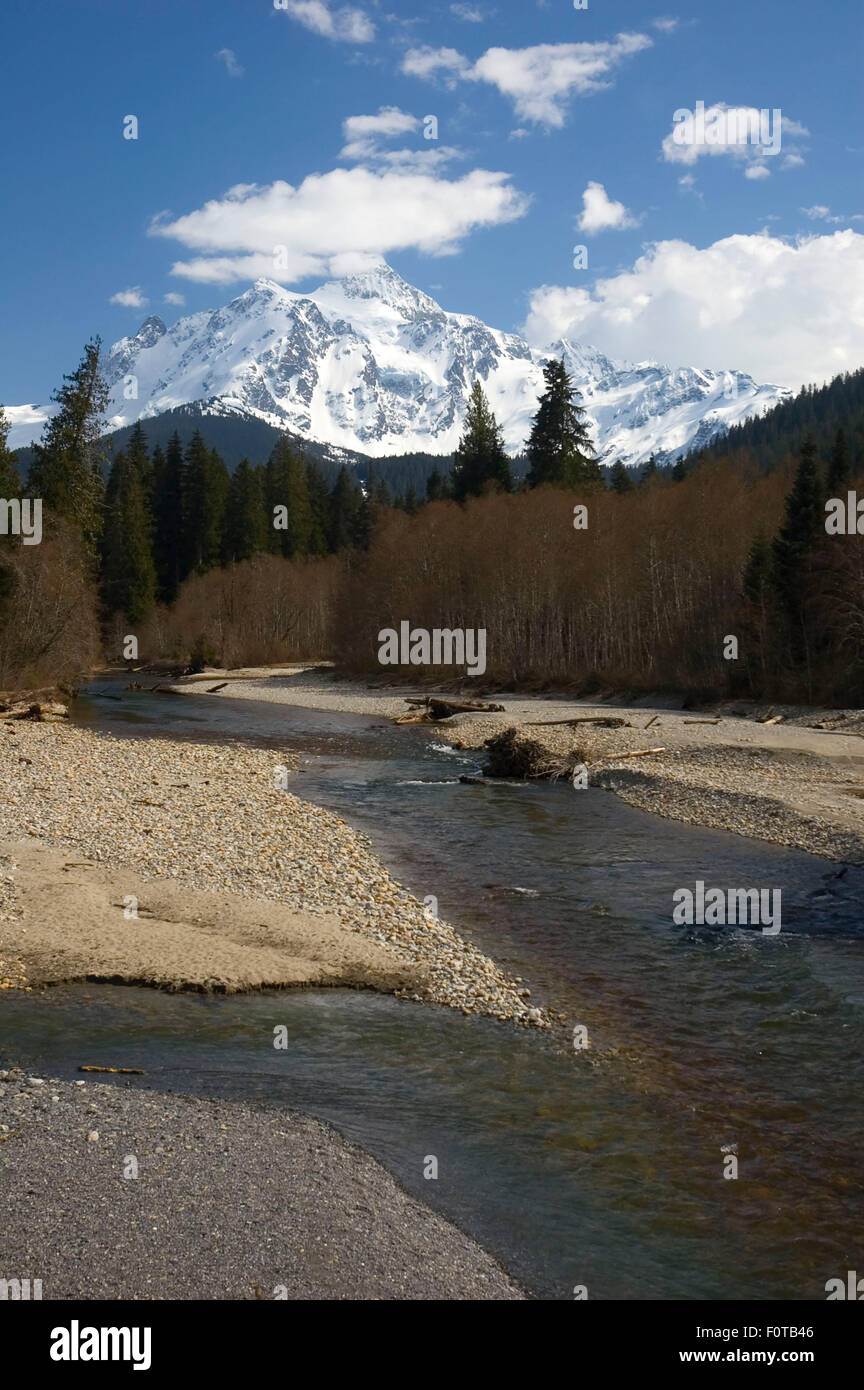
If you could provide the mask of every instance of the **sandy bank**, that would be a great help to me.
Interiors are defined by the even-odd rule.
[[[0,1206],[4,1212],[0,1257],[0,1278],[42,1279],[42,1299],[154,1299],[513,1300],[525,1297],[494,1259],[464,1233],[408,1195],[376,1160],[312,1118],[247,1104],[179,1096],[103,1084],[59,1082],[0,1071]]]
[[[0,773],[6,789],[0,808],[0,838],[10,856],[0,867],[0,985],[26,987],[26,982],[79,978],[138,981],[168,988],[244,989],[273,985],[353,984],[393,990],[408,997],[545,1027],[547,1017],[524,1000],[519,985],[442,920],[434,917],[386,871],[366,839],[333,813],[303,801],[277,786],[276,771],[293,766],[292,755],[235,745],[181,743],[163,739],[120,739],[65,725],[15,723],[0,729]],[[139,899],[138,919],[123,916],[129,897]]]
[[[769,710],[735,701],[700,712],[587,703],[572,699],[504,694],[493,697],[505,706],[504,714],[458,716],[444,724],[429,726],[431,736],[479,750],[485,739],[513,725],[555,753],[566,754],[578,748],[588,767],[590,781],[655,814],[782,844],[844,862],[864,865],[864,714],[860,711],[822,711],[776,706],[783,722],[770,725],[758,722]],[[421,693],[408,688],[371,689],[360,684],[337,681],[319,670],[237,680],[210,698],[243,698],[389,718],[405,712],[405,696]],[[627,728],[555,727],[550,721],[595,715],[614,716],[628,720]],[[652,747],[664,750],[652,756],[629,759],[620,755]],[[831,731],[811,727],[818,723],[831,723]],[[182,683],[174,688],[187,691],[195,687]]]
[[[80,855],[42,847],[31,841],[5,842],[0,850],[14,868],[20,911],[12,921],[0,922],[0,955],[25,961],[30,986],[80,979],[148,985],[169,989],[233,992],[303,985],[339,985],[393,990],[418,987],[423,973],[400,965],[381,948],[358,934],[346,931],[337,918],[289,910],[278,903],[226,893],[204,893],[172,880],[147,880],[127,870],[107,869],[82,861]]]

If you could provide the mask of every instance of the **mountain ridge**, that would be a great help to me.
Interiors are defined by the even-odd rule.
[[[111,393],[106,427],[113,431],[191,403],[208,411],[251,416],[310,441],[375,458],[420,451],[447,457],[459,441],[471,384],[479,377],[499,421],[508,453],[522,452],[543,386],[542,365],[549,356],[562,356],[579,391],[600,462],[642,463],[651,454],[670,462],[741,421],[792,396],[787,388],[757,384],[746,373],[613,360],[589,344],[562,339],[541,352],[518,335],[488,326],[475,316],[450,312],[384,262],[301,294],[262,277],[224,306],[184,316],[169,328],[157,314],[148,316],[134,335],[119,338],[105,358],[105,374]],[[47,407],[9,407],[12,447],[32,441],[36,417],[45,418]]]

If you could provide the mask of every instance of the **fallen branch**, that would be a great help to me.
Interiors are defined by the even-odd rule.
[[[659,715],[655,714],[644,726],[646,730],[652,726],[659,719]]]
[[[120,1068],[101,1066],[79,1065],[78,1070],[82,1072],[99,1073],[124,1074],[134,1074],[143,1075],[147,1073],[143,1069],[127,1068]]]
[[[602,761],[614,761],[643,756],[655,755],[667,752],[666,747],[656,747],[658,748],[645,749],[607,755]]]
[[[584,724],[592,724],[602,727],[610,728],[631,727],[630,721],[620,717],[602,716],[579,717],[552,721],[528,721],[526,727],[563,726],[574,726]]]
[[[684,719],[683,724],[705,724],[716,725],[721,722],[720,718],[708,718],[704,719]]]
[[[204,693],[215,693],[219,691],[227,686],[229,682],[224,681],[220,684],[217,684],[216,686],[208,688]]]

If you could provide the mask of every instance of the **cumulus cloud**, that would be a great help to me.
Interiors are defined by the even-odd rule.
[[[651,38],[637,33],[621,33],[612,42],[544,44],[522,49],[490,48],[473,64],[455,49],[423,47],[409,50],[403,59],[402,72],[427,79],[443,76],[451,85],[460,80],[482,81],[494,86],[511,100],[520,119],[557,128],[565,124],[567,102],[574,96],[590,94],[610,87],[610,73],[626,58],[653,45]]]
[[[483,21],[484,15],[482,11],[477,7],[462,3],[454,3],[450,5],[450,12],[456,17],[468,23],[479,23]]]
[[[428,45],[408,50],[403,59],[402,66],[403,73],[427,80],[441,76],[451,85],[458,79],[468,78],[471,74],[471,66],[468,60],[455,49],[446,47],[433,47]]]
[[[638,221],[621,202],[609,199],[603,184],[590,180],[582,195],[583,203],[583,210],[576,220],[579,230],[590,235],[606,230],[630,228],[636,226]]]
[[[244,68],[239,64],[233,51],[227,48],[223,48],[217,52],[215,56],[223,61],[229,75],[233,77],[240,77],[244,75]]]
[[[671,18],[659,17],[652,21],[653,27],[664,33],[670,33],[675,31],[678,27],[680,22],[678,18]]]
[[[192,212],[170,221],[156,219],[149,234],[174,239],[199,255],[174,264],[171,273],[201,282],[224,283],[263,275],[287,284],[312,275],[345,273],[341,259],[347,256],[381,259],[390,252],[411,248],[435,256],[456,253],[463,239],[476,229],[511,222],[525,214],[530,200],[511,186],[509,174],[476,169],[458,179],[441,178],[428,170],[390,168],[374,169],[363,165],[309,176],[296,187],[280,180],[268,186],[240,185]]]
[[[185,305],[185,297],[183,294],[176,292],[168,292],[163,296],[164,302],[172,305],[181,306]]]
[[[144,296],[140,285],[118,292],[111,296],[109,302],[124,307],[140,309],[147,305],[148,299]]]
[[[743,161],[745,178],[760,179],[770,176],[769,163],[783,150],[782,168],[789,168],[804,163],[796,142],[810,133],[803,125],[781,114],[780,110],[730,106],[722,102],[707,107],[699,100],[693,111],[681,107],[674,113],[672,128],[661,143],[664,161],[691,165],[705,156],[724,156]]]
[[[384,148],[384,142],[408,134],[416,134],[423,125],[424,138],[426,133],[426,122],[394,106],[380,108],[378,114],[352,116],[343,121],[343,133],[346,143],[340,152],[341,159],[368,164],[388,165],[401,170],[434,170],[461,156],[461,152],[453,147],[437,145],[437,121],[435,141],[428,143],[423,138],[415,147],[391,149]]]
[[[525,332],[530,341],[544,349],[563,336],[590,342],[613,357],[747,371],[758,381],[794,387],[804,382],[819,382],[864,364],[864,236],[849,229],[788,242],[766,233],[730,236],[701,249],[682,241],[665,241],[648,248],[631,269],[596,282],[593,289],[544,285],[533,292]]]
[[[323,0],[274,0],[275,8],[281,10],[310,30],[331,40],[358,43],[371,42],[375,36],[375,26],[364,11],[352,6],[333,9]]]

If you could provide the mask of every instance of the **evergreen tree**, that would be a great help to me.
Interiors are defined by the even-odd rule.
[[[305,464],[292,449],[284,434],[278,441],[268,462],[266,486],[269,524],[276,539],[275,548],[271,536],[268,547],[288,558],[309,553],[313,529],[313,522]],[[278,529],[274,524],[275,519],[280,522]],[[273,509],[284,508],[284,512]]]
[[[330,493],[325,479],[321,471],[313,461],[307,460],[305,467],[308,494],[310,506],[310,526],[309,555],[324,555],[328,553],[329,547],[330,515]]]
[[[639,482],[640,486],[647,482],[655,480],[658,475],[658,467],[655,456],[653,452],[648,461],[644,465],[640,473]]]
[[[160,602],[172,603],[176,598],[180,583],[187,573],[187,558],[184,545],[183,504],[184,484],[184,467],[183,448],[179,435],[175,430],[164,453],[158,446],[154,450],[152,463],[153,491],[152,507],[154,524],[153,550],[157,576],[157,592]]]
[[[685,464],[683,458],[679,458],[674,465],[671,472],[672,479],[676,482],[681,482],[687,477],[687,469]]]
[[[115,457],[106,490],[105,521],[102,539],[102,592],[105,606],[109,613],[122,613],[129,623],[139,623],[154,604],[156,590],[156,573],[151,550],[151,522],[148,502],[138,463],[125,451]]]
[[[463,433],[454,456],[452,472],[452,489],[455,500],[463,501],[470,495],[481,495],[490,483],[507,492],[512,492],[513,484],[509,461],[504,451],[501,432],[478,378],[472,386]]]
[[[356,546],[362,543],[362,493],[356,481],[344,464],[339,473],[331,495],[329,540],[331,550],[335,551]]]
[[[254,554],[266,551],[268,539],[268,519],[265,509],[261,473],[250,465],[249,460],[245,458],[240,461],[230,482],[225,516],[222,549],[222,564],[229,564],[250,559]]]
[[[8,435],[10,427],[10,423],[2,406],[0,406],[0,497],[7,500],[20,497],[21,491],[20,478],[16,465],[14,452],[8,448]]]
[[[138,472],[146,495],[152,499],[153,483],[153,471],[148,449],[147,437],[140,419],[133,427],[128,440],[125,451],[128,458]]]
[[[427,478],[426,487],[426,495],[427,501],[443,500],[447,495],[447,490],[445,479],[436,467],[432,471]]]
[[[15,462],[15,455],[8,447],[7,441],[10,426],[4,410],[0,406],[0,499],[7,501],[19,498],[21,493],[20,478]],[[4,561],[3,552],[18,543],[18,538],[10,534],[0,536],[0,616],[4,615],[7,600],[11,597],[14,586],[12,571]]]
[[[220,560],[223,523],[229,485],[229,476],[223,461],[216,452],[209,450],[197,428],[186,450],[184,465],[184,491],[183,506],[185,565],[186,572],[204,572],[219,565]]]
[[[408,515],[415,515],[419,509],[420,505],[415,491],[413,487],[409,487],[405,493],[404,508]]]
[[[629,470],[623,462],[619,459],[614,464],[611,471],[611,489],[618,493],[622,494],[632,490],[634,486],[633,480]]]
[[[837,432],[828,465],[826,481],[828,496],[835,497],[847,490],[852,478],[852,467],[845,432],[841,427]]]
[[[806,602],[812,556],[825,537],[822,486],[815,439],[809,434],[803,442],[793,486],[787,499],[785,520],[773,544],[772,567],[773,582],[780,611],[786,621],[788,646],[793,664],[809,664],[811,645],[808,632]]]
[[[562,361],[553,359],[547,362],[543,369],[546,388],[540,398],[526,450],[529,464],[527,483],[531,488],[546,484],[577,490],[602,486],[602,473],[594,455],[578,394]]]
[[[66,517],[78,528],[90,556],[96,558],[102,529],[105,488],[103,469],[105,453],[101,440],[102,418],[108,399],[108,389],[101,375],[100,362],[101,340],[97,337],[85,346],[84,355],[76,371],[64,378],[64,384],[51,397],[60,408],[46,424],[42,441],[36,448],[28,479],[28,494],[42,499],[44,507],[58,516]]]

